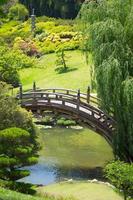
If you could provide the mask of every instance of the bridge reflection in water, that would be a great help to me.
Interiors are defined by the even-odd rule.
[[[67,89],[55,88],[57,89],[37,89],[35,83],[33,83],[33,89],[23,92],[22,85],[20,85],[20,90],[18,96],[17,94],[17,99],[19,100],[22,107],[32,111],[32,112],[36,112],[40,113],[46,110],[50,110],[61,113],[69,115],[72,119],[79,120],[87,125],[92,129],[103,136],[111,145],[112,143],[113,135],[115,128],[115,122],[113,118],[106,113],[100,109],[100,99],[90,94],[90,90],[88,87],[87,94],[83,93],[78,90],[78,91]]]

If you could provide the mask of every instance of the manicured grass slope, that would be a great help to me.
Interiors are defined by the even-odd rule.
[[[85,56],[79,51],[70,51],[66,53],[68,60],[67,64],[70,68],[70,71],[66,73],[58,74],[55,70],[55,64],[56,56],[55,54],[51,54],[45,55],[41,58],[38,60],[36,64],[37,68],[32,68],[21,70],[20,73],[21,80],[23,84],[25,89],[28,89],[32,87],[32,81],[36,81],[38,87],[47,88],[61,88],[80,89],[85,92],[90,82],[89,71],[89,67],[86,63],[85,60]],[[90,59],[90,65],[91,63],[91,57]]]
[[[110,187],[106,185],[102,184],[100,184],[77,181],[78,182],[70,183],[61,183],[50,185],[49,186],[41,187],[38,190],[38,192],[42,197],[45,193],[57,196],[61,194],[63,196],[72,196],[76,198],[78,200],[122,200],[123,198],[118,194]]]
[[[0,188],[0,200],[49,200],[51,199],[44,198],[34,197],[29,195],[25,195],[20,193],[9,190],[4,189]]]

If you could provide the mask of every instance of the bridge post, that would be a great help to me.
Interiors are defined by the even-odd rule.
[[[87,91],[87,103],[90,103],[90,86],[88,86]]]
[[[36,82],[34,80],[33,85],[33,103],[36,104],[36,93],[35,95],[36,89]]]
[[[22,84],[19,84],[19,99],[22,100],[23,91],[22,88]]]
[[[78,89],[77,96],[77,109],[79,112],[80,100],[80,89]]]
[[[33,91],[36,91],[36,82],[34,80],[33,85]]]

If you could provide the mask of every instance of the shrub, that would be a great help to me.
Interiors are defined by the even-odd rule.
[[[13,97],[8,95],[9,93],[9,88],[6,83],[0,82],[0,118],[0,130],[3,130],[4,128],[13,127],[13,126],[21,128],[27,130],[29,133],[30,131],[32,142],[35,137],[35,129],[32,120],[32,114],[24,109],[18,106],[16,101]]]
[[[22,52],[28,56],[39,56],[40,54],[39,50],[35,43],[31,40],[30,39],[24,40],[20,37],[17,37],[14,42],[14,49],[18,49],[22,51]]]
[[[29,13],[27,9],[24,5],[17,3],[17,4],[12,6],[9,10],[9,14],[8,15],[9,19],[12,19],[24,21],[27,17],[28,19]]]
[[[133,165],[131,164],[126,163],[119,161],[115,161],[113,162],[108,164],[105,168],[105,174],[106,176],[111,182],[118,190],[123,192],[124,196],[124,199],[126,200],[128,195],[132,197],[133,197]]]
[[[47,125],[52,125],[54,121],[52,117],[50,116],[45,116],[42,120],[43,123]]]
[[[72,126],[76,125],[76,122],[74,120],[70,120],[63,118],[61,118],[57,120],[57,125],[62,126]]]
[[[12,85],[13,87],[17,87],[18,86],[20,82],[19,75],[16,69],[10,65],[9,67],[9,63],[6,62],[8,61],[0,61],[0,66],[1,64],[0,69],[0,81],[2,81]]]
[[[32,143],[30,133],[25,130],[20,128],[12,127],[13,128],[8,128],[1,131],[0,132],[0,140],[1,144],[0,151],[0,178],[4,180],[10,180],[14,181],[26,176],[29,175],[29,171],[25,170],[21,170],[21,166],[22,167],[34,164],[37,162],[36,154],[34,150],[34,144]]]
[[[41,50],[44,54],[53,53],[54,52],[56,48],[56,44],[53,43],[49,41],[46,41],[40,45],[42,46]]]
[[[58,35],[60,35],[60,38],[67,38],[71,39],[77,34],[73,32],[62,32]]]
[[[11,50],[11,49],[5,46],[2,46],[0,50],[0,81],[7,82],[8,84],[12,84],[15,88],[16,87],[18,86],[20,81],[19,77],[18,70],[23,68],[32,67],[34,62],[35,61],[31,59],[27,56],[22,53],[23,52],[17,51]]]
[[[31,195],[35,194],[36,191],[33,189],[33,185],[28,183],[17,182],[13,181],[9,181],[1,180],[0,178],[0,187],[3,188],[9,189],[11,190],[15,190],[15,191],[27,194],[33,194]]]

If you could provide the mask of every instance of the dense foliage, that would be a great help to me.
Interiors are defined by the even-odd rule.
[[[2,130],[6,128],[13,127],[18,127],[28,131],[29,132],[30,132],[31,139],[35,145],[36,143],[35,129],[32,121],[32,117],[31,113],[28,112],[24,109],[20,108],[17,104],[16,100],[10,94],[9,88],[5,83],[1,82],[0,83],[0,119],[0,130]]]
[[[0,5],[2,5],[8,2],[8,0],[1,0],[0,3]]]
[[[18,183],[13,182],[25,176],[29,175],[29,171],[21,171],[20,168],[24,166],[31,165],[37,162],[37,152],[39,147],[36,138],[36,134],[34,126],[32,120],[32,116],[30,112],[29,114],[26,110],[19,107],[14,97],[10,94],[11,90],[10,89],[4,82],[0,82],[0,138],[0,178],[5,181],[1,182],[1,180],[0,181],[0,186],[3,187],[7,187],[11,189],[17,190],[25,193],[29,193],[33,192],[31,185],[26,185]]]
[[[1,46],[0,51],[0,81],[6,82],[13,85],[15,87],[19,85],[20,81],[18,71],[21,69],[31,67],[33,66],[33,60],[31,59],[20,51],[12,50],[6,46]]]
[[[82,23],[82,29],[84,37],[84,43],[83,48],[87,51],[91,51],[93,56],[94,62],[94,67],[95,75],[97,83],[97,89],[98,95],[102,100],[102,106],[107,113],[113,113],[115,118],[117,122],[117,132],[114,139],[114,146],[115,154],[124,160],[132,162],[133,158],[133,103],[133,25],[131,22],[133,18],[133,1],[129,0],[113,0],[105,1],[107,0],[97,1],[90,1],[85,3],[79,15],[81,19]]]
[[[55,52],[58,48],[63,48],[66,50],[74,50],[79,48],[81,40],[82,40],[81,34],[77,32],[76,28],[74,25],[73,21],[69,20],[64,20],[64,21],[60,19],[56,20],[52,18],[42,17],[40,17],[36,19],[36,21],[35,38],[32,38],[31,27],[31,20],[28,20],[24,22],[16,21],[13,20],[0,23],[0,43],[6,43],[10,48],[22,50],[25,53],[30,56],[34,56],[39,55]]]
[[[30,11],[31,12],[34,7],[35,11],[35,12],[37,16],[44,15],[53,17],[62,18],[72,18],[76,17],[77,14],[81,6],[81,4],[85,1],[83,0],[76,0],[78,1],[72,0],[40,0],[36,1],[36,0],[31,1],[29,0],[19,0],[19,2],[25,4]]]
[[[9,19],[21,20],[22,21],[26,20],[27,17],[28,19],[29,13],[25,6],[21,4],[18,4],[17,2],[17,4],[10,7],[8,15]]]
[[[34,154],[34,146],[31,141],[30,137],[30,133],[22,129],[13,127],[12,128],[8,128],[1,131],[0,132],[0,144],[1,142],[0,151],[0,178],[4,180],[12,180],[14,181],[29,175],[29,171],[25,170],[20,170],[21,167],[31,165],[36,163],[37,161],[37,159]]]
[[[128,196],[133,197],[133,165],[128,164],[123,162],[117,161],[115,161],[111,163],[106,166],[105,171],[106,176],[117,189],[119,189],[119,191],[123,192],[124,196],[124,199],[126,200]]]

